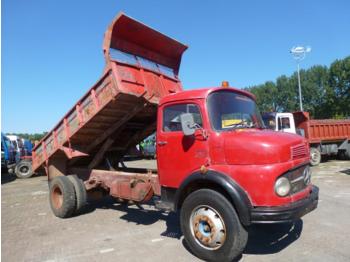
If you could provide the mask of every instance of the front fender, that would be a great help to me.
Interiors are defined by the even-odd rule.
[[[250,213],[252,206],[250,201],[247,195],[243,189],[229,176],[218,172],[213,170],[209,170],[204,174],[198,171],[190,175],[182,182],[180,186],[176,191],[174,198],[174,209],[176,210],[180,208],[183,202],[187,196],[189,191],[193,188],[198,189],[208,187],[213,187],[219,189],[229,198],[228,200],[232,203],[237,212],[242,224],[245,225],[249,225],[251,220],[250,217]]]

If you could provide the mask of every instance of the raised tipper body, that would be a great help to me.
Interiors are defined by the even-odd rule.
[[[128,148],[134,146],[155,131],[157,106],[161,98],[169,94],[178,92],[182,90],[182,86],[178,77],[178,73],[182,54],[186,50],[186,46],[130,18],[123,14],[119,14],[106,31],[103,44],[103,48],[106,64],[103,75],[97,82],[73,107],[61,120],[40,142],[33,150],[33,170],[37,171],[41,168],[48,168],[55,158],[61,159],[63,154],[67,157],[69,165],[72,160],[73,165],[90,163],[99,152],[101,144],[107,140],[104,148],[108,147],[109,153],[113,148],[113,155],[123,156]],[[90,166],[91,168],[97,166],[102,159],[95,158],[94,162]]]

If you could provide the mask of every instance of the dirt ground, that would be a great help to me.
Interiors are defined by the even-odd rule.
[[[3,262],[12,261],[129,261],[199,261],[188,251],[179,227],[177,214],[158,211],[152,205],[130,206],[119,204],[108,198],[101,202],[91,205],[85,214],[67,219],[56,218],[51,212],[48,201],[48,189],[46,177],[38,176],[24,180],[20,180],[8,174],[2,174],[1,197],[2,216],[1,225],[2,229],[1,240],[1,258]],[[321,164],[317,167],[312,168],[313,174],[312,180],[320,189],[319,207],[313,212],[292,224],[268,225],[253,226],[249,228],[249,241],[240,261],[350,261],[350,161],[336,161],[332,160]],[[143,166],[152,167],[155,162],[151,160],[142,160],[126,164],[130,166]]]

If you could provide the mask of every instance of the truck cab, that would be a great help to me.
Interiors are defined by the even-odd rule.
[[[160,103],[158,111],[157,139],[158,167],[159,181],[164,191],[172,191],[183,187],[193,174],[203,174],[214,173],[229,179],[244,191],[245,198],[249,200],[249,207],[270,207],[276,205],[287,205],[310,195],[311,190],[308,148],[307,141],[303,138],[294,134],[270,131],[264,128],[264,124],[252,94],[235,88],[214,88],[185,91],[163,98]],[[292,172],[294,177],[290,180],[291,186],[290,191],[282,197],[276,193],[276,183],[280,177],[288,177]],[[193,134],[189,135],[184,134],[183,125],[180,118],[185,114],[190,114],[193,120],[190,125],[193,129]],[[260,187],[256,187],[257,174],[259,173]],[[265,220],[272,219],[264,216]]]
[[[7,137],[10,141],[16,153],[16,161],[19,161],[21,156],[21,148],[23,148],[23,143],[21,139],[16,135],[7,135]]]
[[[272,112],[274,113],[265,113],[262,115],[265,126],[272,130],[277,131],[287,132],[290,133],[297,134],[297,132],[295,124],[294,117],[292,113],[278,113]]]
[[[5,171],[5,169],[10,168],[16,163],[16,152],[11,142],[8,138],[7,136],[2,133],[1,134],[1,166]]]
[[[157,138],[157,157],[159,182],[161,187],[162,204],[168,203],[170,210],[181,210],[182,229],[192,249],[207,259],[214,254],[200,249],[201,246],[211,251],[223,247],[222,239],[231,237],[226,234],[216,233],[215,228],[229,228],[232,221],[216,220],[212,216],[226,216],[216,210],[221,208],[220,203],[213,203],[204,197],[215,198],[217,192],[226,195],[236,209],[238,218],[244,227],[254,223],[274,223],[291,221],[317,208],[318,188],[312,185],[307,141],[300,136],[289,133],[271,131],[266,129],[252,94],[235,88],[220,87],[180,92],[163,98],[160,102],[158,113]],[[244,234],[239,235],[235,237],[244,239]],[[195,197],[201,196],[202,201]],[[285,129],[292,126],[284,126]],[[189,222],[190,228],[186,227]],[[283,118],[279,121],[283,123]]]
[[[19,136],[15,135],[7,135],[6,137],[6,141],[8,141],[11,145],[11,147],[13,151],[14,158],[12,163],[9,167],[8,171],[10,172],[8,173],[13,173],[19,178],[28,178],[32,176],[33,175],[31,158],[32,152],[32,145],[30,141],[26,139],[20,138]]]

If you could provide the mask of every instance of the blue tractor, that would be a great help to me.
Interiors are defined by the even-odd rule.
[[[30,141],[16,137],[14,141],[14,136],[7,136],[1,133],[2,165],[2,170],[12,174],[14,173],[18,178],[28,178],[33,175],[32,168],[31,156],[32,152],[32,145]]]
[[[1,168],[3,171],[7,171],[13,169],[16,163],[16,152],[14,147],[10,140],[2,133],[1,134]]]

